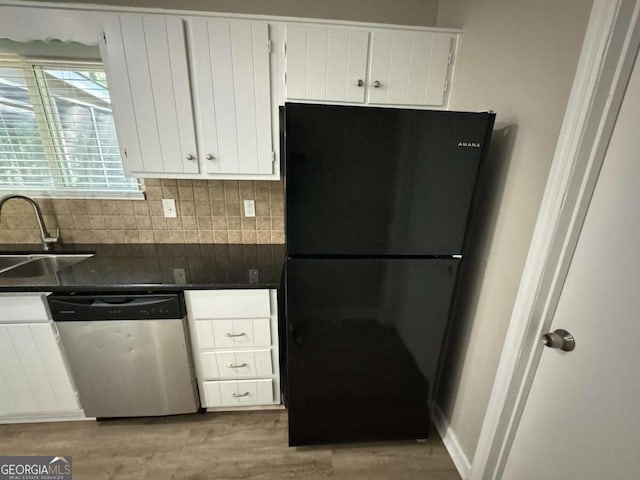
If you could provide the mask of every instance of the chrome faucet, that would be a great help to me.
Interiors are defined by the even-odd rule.
[[[51,237],[46,228],[41,209],[37,203],[29,196],[17,194],[10,194],[0,198],[0,222],[1,220],[1,214],[2,208],[6,201],[13,199],[22,199],[29,202],[33,206],[37,219],[44,250],[49,250],[53,244],[56,244],[59,240],[59,229],[56,230],[56,237]]]

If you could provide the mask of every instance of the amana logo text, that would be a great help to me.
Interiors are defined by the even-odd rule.
[[[457,146],[460,147],[476,148],[480,148],[481,147],[480,143],[470,142],[459,142]]]

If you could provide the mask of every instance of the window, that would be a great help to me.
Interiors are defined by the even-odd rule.
[[[40,196],[63,197],[142,198],[141,188],[137,179],[125,176],[119,151],[105,74],[98,62],[59,62],[30,60],[13,55],[0,58],[0,192],[17,192]]]

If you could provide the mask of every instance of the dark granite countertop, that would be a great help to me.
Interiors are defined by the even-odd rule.
[[[284,245],[232,245],[222,244],[210,245],[188,244],[121,244],[101,245],[77,244],[73,245],[59,245],[49,252],[43,252],[41,245],[0,245],[0,255],[20,253],[94,253],[94,256],[62,270],[54,274],[28,278],[11,278],[0,276],[0,291],[47,291],[60,292],[83,291],[107,291],[121,289],[143,291],[175,291],[191,289],[279,288],[285,254]]]

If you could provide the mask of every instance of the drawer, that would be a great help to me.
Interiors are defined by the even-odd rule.
[[[199,354],[203,379],[209,380],[214,379],[232,379],[246,377],[265,377],[273,375],[272,353],[270,349],[261,350],[214,352],[203,352]]]
[[[2,313],[2,318],[0,318],[0,323],[35,322],[46,322],[50,321],[48,311],[46,304],[46,293],[13,293],[11,294],[0,294],[0,310]]]
[[[232,407],[258,405],[267,405],[276,403],[273,390],[273,380],[269,379],[262,379],[258,380],[230,381],[212,381],[203,383],[204,397],[204,407]]]
[[[189,313],[193,319],[209,319],[224,318],[228,319],[235,318],[250,318],[269,317],[271,314],[269,290],[217,290],[213,291],[209,290],[199,291],[185,291]]]
[[[200,349],[225,348],[234,348],[267,347],[271,346],[272,342],[271,337],[271,320],[268,318],[259,318],[255,319],[233,319],[199,320],[195,321],[196,338]]]

